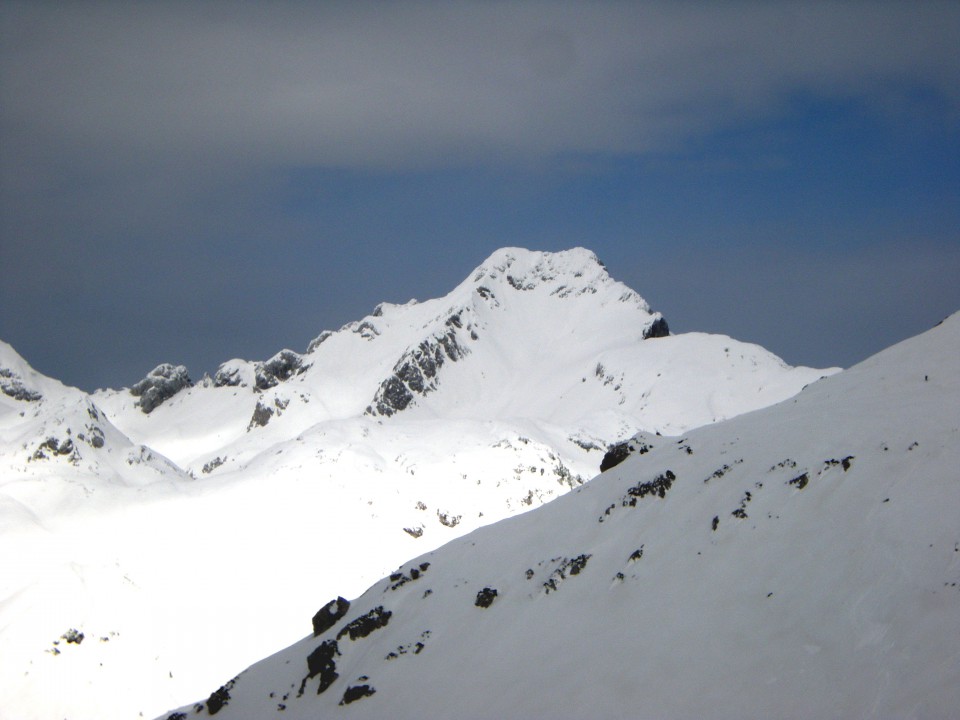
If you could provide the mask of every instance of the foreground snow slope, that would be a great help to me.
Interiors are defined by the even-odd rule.
[[[0,717],[97,719],[151,716],[196,696],[271,651],[298,638],[318,599],[338,592],[353,597],[400,563],[477,528],[556,498],[595,475],[607,445],[639,430],[676,432],[783,400],[829,371],[790,367],[760,347],[701,333],[665,336],[665,323],[636,293],[612,278],[589,250],[537,253],[513,248],[498,251],[446,297],[408,305],[382,305],[369,317],[317,338],[303,355],[284,350],[265,362],[229,361],[213,376],[191,386],[186,368],[165,364],[132,388],[85,394],[36,373],[7,345],[0,352]]]
[[[270,718],[363,717],[512,717],[729,717],[948,718],[960,707],[960,331],[960,314],[922,335],[900,344],[841,374],[820,381],[785,403],[673,438],[638,436],[633,456],[587,484],[532,512],[488,526],[408,562],[353,601],[340,618],[335,605],[318,614],[335,622],[240,674],[204,699],[166,717]]]

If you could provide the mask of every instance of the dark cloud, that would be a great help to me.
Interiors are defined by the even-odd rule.
[[[775,112],[787,93],[805,91],[863,96],[881,102],[914,82],[926,83],[957,103],[960,74],[956,45],[960,13],[956,3],[659,3],[213,3],[5,4],[3,49],[4,127],[13,157],[32,157],[29,148],[54,149],[97,167],[167,167],[175,160],[240,163],[291,163],[392,168],[477,160],[489,154],[535,156],[589,152],[614,153],[642,151],[681,141],[688,134],[760,112]]]

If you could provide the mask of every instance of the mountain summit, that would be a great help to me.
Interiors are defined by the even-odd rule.
[[[533,509],[584,485],[608,459],[668,442],[662,438],[783,401],[833,371],[791,367],[762,348],[713,334],[670,334],[666,322],[637,293],[611,277],[593,253],[580,249],[552,254],[509,248],[495,252],[447,295],[426,301],[379,305],[366,317],[315,337],[304,353],[285,348],[266,360],[229,359],[211,376],[198,379],[177,363],[162,363],[131,387],[86,394],[35,373],[9,346],[0,346],[0,539],[6,551],[0,559],[0,707],[17,718],[123,718],[154,715],[202,694],[246,665],[301,636],[303,616],[316,613],[317,598],[354,597],[400,564],[491,522]],[[645,439],[607,452],[641,431]]]

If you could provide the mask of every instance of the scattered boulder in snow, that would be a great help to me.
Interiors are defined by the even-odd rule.
[[[482,590],[478,591],[475,602],[475,606],[483,608],[487,608],[491,606],[498,594],[497,588],[484,587]]]
[[[207,475],[225,463],[228,458],[217,456],[202,466],[202,472]]]
[[[809,482],[809,477],[807,473],[804,473],[786,482],[788,485],[792,485],[797,487],[797,489],[801,490],[806,487]]]
[[[621,501],[623,507],[635,507],[638,499],[642,499],[648,495],[655,495],[663,499],[677,477],[671,470],[666,470],[665,473],[659,475],[652,481],[640,483],[632,487],[628,488],[627,493]]]
[[[348,612],[351,603],[340,595],[336,599],[332,600],[325,605],[313,616],[312,620],[314,636],[318,636],[330,629],[334,624]]]
[[[651,449],[647,444],[634,441],[624,441],[611,446],[605,454],[600,465],[600,471],[603,472],[621,463],[628,457],[635,452],[639,454],[644,454]]]
[[[229,691],[234,685],[236,678],[219,688],[210,695],[206,702],[207,710],[210,715],[216,715],[222,708],[228,704],[231,696]]]
[[[358,617],[343,628],[337,635],[337,640],[341,639],[347,634],[351,640],[356,640],[367,636],[376,630],[387,625],[392,614],[392,611],[383,609],[383,606],[378,606],[367,613]]]
[[[133,385],[129,392],[133,395],[140,398],[137,403],[144,413],[148,414],[161,404],[175,395],[181,390],[192,386],[186,367],[182,365],[175,366],[168,363],[163,363],[152,370],[145,378]]]
[[[455,515],[437,510],[437,515],[440,522],[444,526],[452,528],[458,525],[462,517],[461,515]]]
[[[35,460],[43,460],[55,456],[62,456],[71,455],[76,450],[73,441],[69,438],[61,442],[55,437],[50,437],[39,445],[37,449],[33,454],[30,459]]]
[[[69,644],[81,644],[85,637],[84,633],[72,627],[71,629],[61,635],[61,639],[65,640]]]
[[[367,684],[360,685],[347,687],[342,699],[339,704],[342,705],[346,705],[364,697],[373,695],[376,691],[373,687]]]
[[[588,561],[593,555],[585,553],[573,558],[555,558],[554,561],[561,560],[560,564],[556,567],[547,580],[543,584],[545,594],[558,590],[560,584],[566,579],[568,574],[571,576],[578,575],[586,566]]]

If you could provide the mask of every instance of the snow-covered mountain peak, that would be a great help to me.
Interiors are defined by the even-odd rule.
[[[467,283],[476,289],[506,286],[519,291],[544,291],[563,298],[573,295],[594,294],[605,289],[614,290],[619,300],[634,302],[641,309],[649,313],[650,309],[646,302],[636,293],[610,277],[604,265],[592,251],[580,247],[558,252],[533,251],[520,248],[511,247],[497,250],[472,273]]]
[[[22,402],[36,402],[49,395],[59,396],[65,394],[81,394],[81,391],[69,387],[38,372],[8,343],[0,341],[0,397]]]

